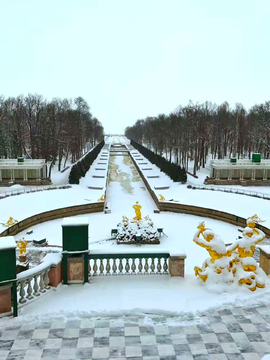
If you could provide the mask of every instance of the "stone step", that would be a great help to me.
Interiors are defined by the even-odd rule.
[[[154,189],[157,190],[165,190],[170,188],[170,186],[166,185],[164,186],[154,186]]]

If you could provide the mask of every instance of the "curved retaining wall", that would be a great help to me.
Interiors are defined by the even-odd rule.
[[[195,206],[178,203],[168,202],[164,201],[160,201],[150,186],[148,182],[141,171],[133,157],[131,155],[131,158],[146,187],[153,199],[156,205],[160,211],[168,211],[178,213],[183,213],[198,216],[206,217],[232,224],[237,226],[244,227],[246,226],[246,219],[232,214],[217,210]],[[270,237],[270,229],[260,224],[257,224],[256,227],[262,230],[266,235]]]
[[[0,234],[1,237],[6,236],[11,236],[15,235],[24,230],[35,225],[48,221],[57,219],[67,217],[90,213],[103,212],[104,208],[104,202],[97,202],[99,203],[94,203],[81,205],[77,205],[69,207],[62,208],[49,211],[34,215],[23,220],[8,228]]]

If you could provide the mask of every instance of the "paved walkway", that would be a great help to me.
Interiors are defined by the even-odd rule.
[[[199,315],[185,314],[180,317],[150,315],[111,317],[89,317],[69,319],[55,318],[40,323],[36,320],[24,322],[20,318],[7,320],[0,319],[0,359],[105,359],[152,360],[208,360],[238,360],[242,359],[251,360],[260,360],[265,354],[270,353],[270,307],[260,306],[251,308],[239,308],[215,310],[210,310]]]

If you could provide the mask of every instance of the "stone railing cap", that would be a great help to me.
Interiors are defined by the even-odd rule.
[[[186,258],[186,254],[183,252],[170,252],[170,257],[175,258],[184,258],[182,259]]]
[[[16,248],[16,244],[15,240],[13,236],[3,236],[5,237],[0,237],[0,250],[10,249],[12,248]]]
[[[270,255],[270,245],[261,245],[259,246],[257,247],[266,253],[266,254]]]
[[[62,226],[76,226],[85,225],[89,225],[89,219],[87,217],[83,217],[77,218],[68,217],[63,219]]]

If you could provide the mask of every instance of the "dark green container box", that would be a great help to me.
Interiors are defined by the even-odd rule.
[[[16,244],[13,236],[10,236],[6,237],[0,237],[0,283],[3,281],[13,280],[16,279]]]
[[[18,163],[24,163],[24,158],[22,157],[18,157],[17,160]]]
[[[255,153],[253,154],[252,155],[252,162],[259,163],[261,162],[261,154],[259,153]]]
[[[230,159],[230,163],[236,163],[237,162],[237,158],[233,158],[235,157],[231,158]]]
[[[89,227],[88,218],[82,218],[74,219],[64,218],[62,226],[62,241],[63,251],[71,251],[69,252],[78,251],[85,251],[89,250],[88,241],[88,229]]]

